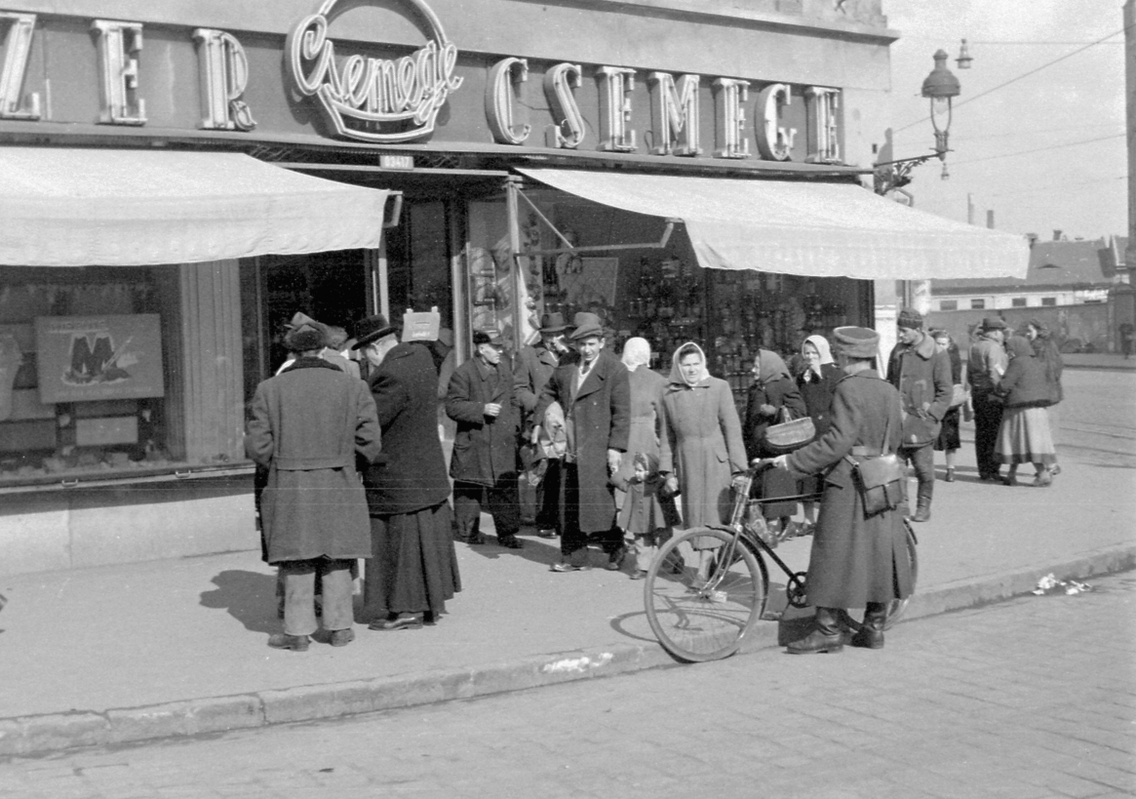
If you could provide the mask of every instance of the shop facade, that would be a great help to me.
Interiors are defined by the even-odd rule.
[[[241,450],[245,402],[281,361],[281,325],[298,310],[343,328],[369,313],[437,309],[464,359],[473,330],[497,328],[517,347],[530,340],[542,312],[595,311],[607,320],[616,342],[634,334],[649,338],[664,361],[681,341],[696,340],[711,354],[712,369],[742,389],[757,345],[792,353],[804,336],[843,324],[873,324],[874,281],[1016,269],[1010,244],[914,217],[860,187],[887,122],[890,32],[877,1],[756,0],[742,9],[723,0],[539,3],[522,0],[281,0],[271,3],[22,0],[0,9],[0,165],[13,179],[0,197],[0,546],[4,574],[256,547],[250,467]]]

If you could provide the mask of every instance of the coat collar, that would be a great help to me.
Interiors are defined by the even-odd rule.
[[[280,374],[283,374],[301,369],[320,368],[325,368],[342,373],[340,367],[328,362],[317,356],[318,357],[299,357],[286,369]]]
[[[924,332],[919,343],[914,346],[905,345],[904,352],[913,352],[921,358],[925,360],[930,360],[936,352],[937,346],[934,340],[931,336]]]

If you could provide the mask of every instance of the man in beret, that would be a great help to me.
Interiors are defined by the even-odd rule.
[[[897,320],[897,344],[893,349],[888,362],[887,380],[899,390],[903,401],[903,437],[899,453],[903,459],[913,465],[918,482],[916,511],[908,517],[913,521],[922,522],[929,520],[934,486],[934,441],[938,436],[942,419],[949,409],[953,388],[949,356],[937,347],[933,338],[923,332],[923,316],[912,309],[902,309]]]
[[[578,313],[571,338],[579,353],[579,361],[561,364],[553,373],[543,390],[536,408],[537,418],[543,418],[545,410],[554,402],[559,403],[565,414],[568,445],[562,469],[561,504],[561,562],[552,566],[553,572],[574,572],[585,568],[588,542],[597,542],[608,556],[607,569],[618,570],[624,553],[621,531],[615,526],[616,506],[609,477],[619,471],[630,434],[630,383],[627,368],[615,357],[604,352],[605,338],[603,322],[594,313]]]
[[[326,342],[324,327],[309,320],[293,325],[285,337],[285,346],[297,356],[291,367],[257,386],[244,445],[251,459],[268,470],[259,503],[267,562],[279,566],[284,586],[284,633],[270,636],[269,647],[298,651],[307,651],[311,635],[318,629],[314,605],[316,575],[322,582],[322,620],[332,646],[343,646],[354,640],[352,598],[352,569],[357,558],[369,556],[371,547],[365,495],[356,468],[356,457],[369,464],[380,452],[380,432],[375,405],[365,384],[319,357]]]
[[[851,641],[853,646],[871,649],[882,649],[889,602],[908,597],[914,589],[914,576],[901,511],[895,507],[867,517],[850,461],[897,450],[901,436],[901,401],[896,389],[880,378],[875,368],[880,337],[874,330],[858,327],[838,327],[833,331],[834,349],[845,376],[835,385],[830,428],[816,440],[789,455],[776,457],[774,464],[799,476],[823,474],[824,491],[812,546],[807,576],[808,600],[817,610],[809,634],[788,644],[789,654],[835,653],[843,650],[844,638],[840,622],[842,609],[865,607],[864,622]]]
[[[449,475],[454,479],[454,512],[460,538],[473,546],[485,542],[480,530],[480,514],[483,506],[493,519],[499,545],[518,550],[523,544],[517,537],[520,524],[517,490],[517,438],[519,430],[519,418],[513,393],[513,372],[503,353],[503,342],[497,330],[489,332],[475,331],[473,335],[474,356],[456,369],[450,379],[445,405],[447,415],[457,423]]]
[[[535,427],[544,423],[534,414],[541,393],[556,367],[574,358],[575,354],[563,340],[568,327],[562,313],[543,314],[539,331],[540,339],[536,344],[523,346],[518,353],[514,371],[514,392],[522,412],[522,440],[530,441]],[[535,491],[535,519],[539,537],[555,538],[559,525],[558,504],[560,461],[549,458],[542,479]]]
[[[1004,345],[1007,325],[1000,317],[986,317],[981,324],[979,340],[969,349],[967,375],[970,386],[975,425],[975,444],[977,467],[980,480],[999,480],[1000,462],[995,458],[994,453],[1002,417],[1003,406],[995,394],[1008,365],[1009,359]]]

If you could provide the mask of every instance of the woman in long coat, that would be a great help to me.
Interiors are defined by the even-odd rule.
[[[754,380],[748,391],[743,436],[748,459],[773,457],[780,453],[766,448],[765,434],[768,427],[781,421],[782,409],[789,411],[792,418],[801,418],[807,415],[807,407],[782,358],[771,350],[759,349],[752,369]],[[757,476],[757,493],[764,500],[768,500],[801,494],[801,488],[797,480],[782,469],[767,469]],[[766,520],[780,519],[780,531],[787,531],[789,518],[796,510],[796,501],[780,502],[763,501],[761,508]]]
[[[372,367],[368,382],[376,405],[386,459],[364,471],[364,484],[371,523],[372,555],[365,573],[365,611],[373,630],[417,629],[424,623],[436,623],[445,608],[445,602],[462,589],[452,532],[452,512],[449,504],[450,486],[437,428],[437,373],[429,351],[423,343],[397,343],[396,331],[381,314],[360,322],[356,347],[362,349]]]
[[[909,596],[914,586],[902,514],[898,508],[865,518],[863,502],[854,482],[852,467],[846,457],[896,451],[903,435],[899,392],[879,376],[873,367],[880,336],[870,329],[846,326],[833,331],[847,376],[839,382],[834,395],[831,426],[821,438],[788,455],[776,458],[774,463],[798,475],[823,474],[824,488],[806,581],[809,602],[816,607],[815,627],[806,637],[789,645],[790,653],[838,652],[844,643],[839,623],[840,609],[865,606],[864,625],[852,640],[854,647],[882,648],[887,602]]]
[[[1035,466],[1036,475],[1032,485],[1036,487],[1048,487],[1052,481],[1051,469],[1056,459],[1047,410],[1053,403],[1052,387],[1045,363],[1036,354],[1029,340],[1020,336],[1012,336],[1006,344],[1011,358],[1001,382],[994,392],[1004,401],[1004,411],[995,450],[995,459],[1010,465],[1003,482],[1009,486],[1015,485],[1018,465],[1031,462]]]
[[[664,424],[663,395],[667,380],[649,368],[651,352],[649,343],[644,338],[632,337],[624,344],[621,360],[629,372],[630,394],[630,429],[627,448],[618,476],[624,481],[630,481],[635,472],[634,462],[637,452],[658,462],[662,460],[661,449],[668,446]],[[622,509],[624,492],[616,488],[616,505]]]
[[[660,464],[660,472],[671,472],[668,489],[681,491],[683,525],[686,529],[703,526],[718,526],[728,522],[732,509],[731,486],[733,477],[745,471],[747,464],[740,423],[730,387],[726,381],[710,376],[706,368],[704,354],[699,346],[689,341],[674,352],[670,377],[663,396],[669,448]]]

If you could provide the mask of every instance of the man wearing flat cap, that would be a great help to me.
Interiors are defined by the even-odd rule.
[[[898,342],[892,351],[888,363],[887,378],[899,391],[903,400],[903,439],[899,452],[902,458],[913,465],[918,482],[916,510],[908,516],[913,522],[929,521],[934,487],[934,443],[939,434],[942,419],[949,410],[953,387],[949,355],[938,348],[933,338],[924,332],[922,315],[911,309],[903,309],[897,318]]]
[[[830,427],[821,437],[795,452],[774,459],[774,464],[799,476],[823,474],[823,494],[806,577],[809,601],[817,611],[809,634],[787,645],[790,655],[841,652],[844,642],[840,611],[848,608],[865,607],[864,623],[852,638],[852,646],[874,649],[882,649],[889,602],[911,595],[915,583],[901,509],[888,509],[867,518],[851,460],[895,452],[901,441],[901,401],[898,391],[880,377],[875,368],[880,336],[873,330],[859,327],[838,327],[833,332],[834,349],[845,375],[835,386]]]
[[[561,504],[561,562],[551,566],[554,572],[577,572],[585,566],[589,541],[598,543],[609,557],[605,568],[618,570],[624,553],[621,531],[615,526],[616,505],[609,478],[619,470],[630,434],[630,385],[628,370],[616,357],[605,352],[604,324],[596,314],[580,313],[575,316],[575,329],[571,336],[579,354],[579,361],[560,365],[545,385],[536,408],[536,416],[542,419],[546,409],[555,401],[564,411],[568,446],[562,469]]]
[[[331,645],[340,647],[353,641],[352,570],[357,558],[368,557],[371,549],[365,494],[356,469],[356,457],[368,464],[380,454],[380,433],[375,404],[365,384],[319,357],[326,342],[324,327],[309,320],[294,324],[285,337],[285,345],[298,356],[290,369],[259,384],[252,403],[245,444],[249,457],[268,470],[259,503],[267,562],[279,566],[284,586],[284,633],[270,636],[269,647],[305,652],[318,625],[313,604],[316,575],[322,582],[322,619]]]
[[[498,330],[473,332],[474,356],[456,369],[450,380],[445,403],[446,414],[457,423],[449,475],[454,479],[454,511],[459,537],[471,545],[483,544],[484,538],[480,531],[480,516],[483,506],[493,519],[499,545],[510,549],[520,549],[523,543],[516,537],[520,524],[517,490],[517,438],[519,430],[519,417],[513,393],[513,376],[511,367],[503,353],[503,342]]]
[[[521,433],[523,441],[531,441],[534,429],[543,422],[535,414],[540,395],[555,369],[561,364],[575,359],[575,353],[565,344],[564,339],[568,327],[562,314],[555,312],[542,315],[539,331],[540,339],[536,344],[523,346],[518,352],[514,372],[514,392],[523,414]],[[539,537],[554,538],[559,527],[559,460],[549,458],[543,476],[535,491],[535,520]]]
[[[980,480],[999,480],[1000,463],[995,457],[994,452],[1002,417],[1003,407],[995,394],[1008,365],[1009,360],[1005,347],[1006,323],[1000,317],[986,317],[980,326],[979,339],[969,350],[967,373],[970,386],[975,425],[975,444],[977,467]]]

